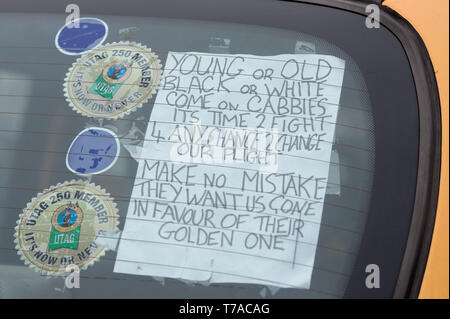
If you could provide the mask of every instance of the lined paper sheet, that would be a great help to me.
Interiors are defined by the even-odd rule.
[[[333,56],[310,54],[289,54],[273,56],[229,55],[189,52],[185,53],[169,52],[140,157],[132,194],[114,268],[115,272],[149,276],[166,277],[213,283],[250,283],[281,287],[309,288],[317,246],[335,129],[345,65],[345,61]]]

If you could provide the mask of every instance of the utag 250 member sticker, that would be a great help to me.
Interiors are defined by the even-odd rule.
[[[85,54],[77,59],[67,74],[64,83],[64,93],[69,104],[75,111],[89,117],[113,119],[120,118],[142,106],[156,92],[161,76],[161,65],[157,56],[145,46],[134,42],[118,42],[101,46]]]
[[[100,187],[94,184],[81,181],[68,181],[49,188],[40,193],[29,203],[20,216],[15,229],[15,241],[18,254],[27,265],[39,272],[50,275],[67,275],[66,266],[75,265],[84,270],[105,254],[106,248],[96,243],[97,237],[116,231],[119,223],[118,212],[116,205],[110,195]]]

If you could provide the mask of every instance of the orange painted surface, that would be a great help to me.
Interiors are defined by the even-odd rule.
[[[428,262],[420,293],[420,298],[449,298],[449,0],[435,0],[431,1],[423,0],[387,0],[382,3],[396,11],[412,24],[416,30],[420,34],[426,45],[434,67],[438,84],[441,103],[442,121],[442,157],[440,186],[437,215]]]

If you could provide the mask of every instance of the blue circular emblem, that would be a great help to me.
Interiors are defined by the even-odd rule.
[[[85,175],[98,174],[104,172],[114,165],[115,162],[120,151],[120,144],[116,135],[110,130],[103,128],[92,127],[84,130],[78,134],[69,148],[66,158],[66,165],[69,170],[77,174]]]
[[[81,18],[72,21],[61,28],[58,32],[55,38],[55,44],[59,51],[65,54],[72,55],[78,55],[89,51],[101,45],[106,38],[108,33],[108,28],[105,22],[96,18]]]

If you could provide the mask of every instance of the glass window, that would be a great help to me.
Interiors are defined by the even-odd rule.
[[[6,12],[0,13],[0,159],[0,297],[14,297],[279,298],[339,298],[365,295],[366,265],[375,264],[383,271],[383,285],[376,294],[391,298],[402,260],[413,206],[418,154],[418,105],[409,63],[399,40],[386,28],[366,29],[364,16],[341,10],[292,2],[195,1],[195,5],[177,1],[169,3],[110,6],[104,11],[87,3],[80,5],[82,17],[96,17],[108,25],[105,42],[82,56],[65,54],[55,47],[55,36],[67,17],[50,5],[40,13]],[[66,289],[50,257],[58,255],[61,270],[70,263],[70,255],[82,265],[79,289]],[[78,44],[76,36],[67,36],[71,46]],[[40,225],[30,236],[33,222]],[[46,210],[45,200],[53,210]]]

